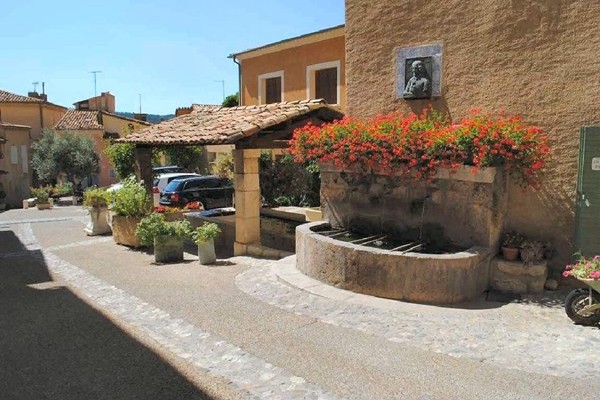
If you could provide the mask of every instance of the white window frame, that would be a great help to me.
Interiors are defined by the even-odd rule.
[[[341,100],[341,64],[340,60],[333,61],[315,64],[307,66],[306,71],[306,92],[307,100],[314,99],[316,91],[315,82],[315,72],[319,70],[333,68],[335,67],[337,70],[337,92],[336,90],[337,103],[332,105],[339,105]]]
[[[284,70],[277,71],[263,74],[258,76],[258,104],[265,104],[264,101],[266,101],[266,85],[265,83],[266,79],[281,77],[281,102],[285,101],[284,98]]]
[[[10,148],[10,162],[12,165],[16,165],[19,163],[18,156],[18,146],[14,145],[11,145]]]

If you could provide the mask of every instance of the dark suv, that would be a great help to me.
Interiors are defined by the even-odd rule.
[[[177,179],[170,182],[166,187],[160,199],[159,204],[166,206],[184,206],[188,203],[198,201],[202,203],[206,209],[225,207],[231,207],[233,204],[233,197],[234,189],[232,181],[226,178],[221,178],[215,175],[205,176]]]

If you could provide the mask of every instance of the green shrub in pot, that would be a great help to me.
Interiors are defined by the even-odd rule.
[[[192,234],[192,238],[198,244],[198,255],[200,264],[213,264],[216,260],[216,256],[214,240],[221,232],[221,231],[218,225],[214,223],[205,222],[202,226],[196,228]]]

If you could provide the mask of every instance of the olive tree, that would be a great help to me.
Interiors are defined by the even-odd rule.
[[[99,172],[99,158],[95,150],[95,145],[93,140],[86,136],[77,135],[71,132],[66,132],[58,136],[54,131],[48,130],[44,130],[41,139],[32,145],[33,153],[31,163],[32,167],[40,181],[47,183],[55,181],[59,174],[64,173],[70,182],[75,177],[83,178],[88,177],[95,173]]]

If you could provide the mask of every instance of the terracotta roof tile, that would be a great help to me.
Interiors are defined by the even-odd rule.
[[[99,111],[68,110],[55,126],[55,129],[60,130],[103,130],[104,128],[101,122],[101,117]]]
[[[58,123],[56,124],[55,129],[60,130],[104,130],[103,121],[103,115],[108,115],[120,119],[133,122],[144,125],[150,126],[151,124],[147,122],[121,116],[104,111],[68,110]]]
[[[341,116],[340,112],[336,109],[327,105],[322,99],[278,103],[256,106],[242,106],[229,108],[218,106],[194,106],[194,112],[136,131],[119,141],[150,145],[171,144],[230,144],[270,127],[317,109],[326,107],[331,109]]]
[[[24,96],[12,93],[2,90],[0,90],[0,102],[13,102],[26,103],[24,102],[31,103],[43,103],[44,101],[40,99],[32,97]]]

